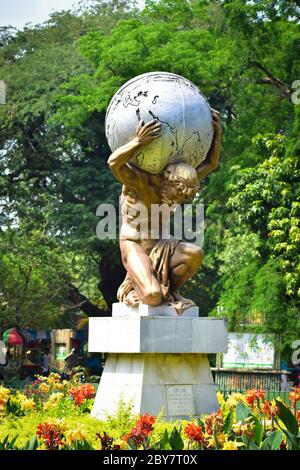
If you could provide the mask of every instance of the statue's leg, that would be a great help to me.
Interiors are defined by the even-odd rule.
[[[195,274],[202,262],[203,258],[203,252],[201,248],[193,244],[184,242],[180,242],[177,246],[171,258],[169,267],[170,271],[170,279],[172,288],[176,289],[182,285]]]
[[[162,295],[160,285],[151,266],[149,259],[143,248],[136,242],[128,240],[123,240],[120,244],[123,264],[128,273],[130,279],[139,298],[142,303],[153,306],[161,305],[162,300]]]

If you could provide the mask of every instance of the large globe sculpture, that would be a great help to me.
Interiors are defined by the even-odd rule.
[[[108,142],[112,151],[125,144],[134,138],[136,128],[140,120],[144,120],[145,123],[155,118],[161,122],[161,137],[142,148],[135,156],[132,163],[140,168],[153,174],[160,174],[165,167],[171,163],[184,162],[196,167],[205,159],[213,138],[213,128],[210,108],[206,99],[195,85],[185,78],[175,74],[163,72],[152,72],[137,76],[124,84],[113,97],[109,105],[106,116],[106,134]]]

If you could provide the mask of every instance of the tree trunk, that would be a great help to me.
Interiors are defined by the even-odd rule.
[[[105,310],[100,308],[96,305],[89,301],[89,299],[82,294],[76,286],[70,284],[68,295],[68,299],[84,312],[84,313],[90,317],[97,317],[110,316],[111,314],[110,310]]]

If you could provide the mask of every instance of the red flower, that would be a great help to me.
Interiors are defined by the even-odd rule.
[[[77,405],[81,405],[86,399],[93,398],[95,395],[95,388],[90,384],[85,384],[78,387],[75,387],[70,390],[70,393],[76,404]]]
[[[197,425],[194,423],[191,423],[187,424],[184,430],[184,433],[187,438],[191,441],[193,442],[194,441],[198,443],[202,442],[204,437],[201,427]]]
[[[285,441],[283,439],[282,442],[281,441],[279,448],[280,446],[280,450],[287,450],[287,445]]]
[[[156,417],[146,414],[139,417],[135,426],[123,439],[127,442],[131,439],[134,443],[137,449],[140,445],[146,446],[146,440],[149,435],[153,430],[153,426],[155,422]]]
[[[104,433],[102,436],[100,433],[96,433],[96,437],[101,441],[101,450],[105,451],[108,450],[120,450],[120,446],[118,445],[114,445],[113,440],[114,439],[110,436],[104,431]]]
[[[56,424],[47,422],[43,423],[40,423],[37,427],[37,436],[40,437],[48,450],[58,450],[59,448],[63,443],[63,436],[59,428]]]

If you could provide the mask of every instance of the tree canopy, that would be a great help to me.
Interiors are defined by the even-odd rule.
[[[299,207],[299,148],[300,116],[299,105],[293,102],[293,82],[300,79],[300,9],[296,2],[280,0],[247,1],[237,0],[147,0],[144,8],[137,8],[133,2],[96,1],[91,9],[83,5],[80,11],[55,13],[47,23],[19,31],[3,27],[0,37],[0,78],[7,83],[7,105],[0,105],[0,156],[1,246],[10,246],[11,256],[0,255],[0,322],[14,306],[4,295],[11,278],[21,283],[14,269],[25,261],[21,253],[14,251],[12,239],[18,238],[18,245],[28,250],[27,266],[32,264],[37,276],[50,292],[58,289],[55,299],[40,290],[41,283],[32,280],[42,298],[23,310],[44,309],[49,320],[58,321],[60,305],[84,309],[85,313],[97,315],[110,308],[124,274],[116,241],[99,241],[96,236],[96,208],[100,203],[109,202],[117,205],[120,187],[109,172],[106,162],[109,155],[104,129],[105,111],[112,96],[123,83],[138,74],[158,70],[180,74],[194,82],[208,98],[210,105],[221,113],[223,131],[222,163],[218,171],[205,180],[198,198],[205,203],[205,261],[202,269],[185,288],[198,304],[202,315],[219,314],[228,316],[232,329],[245,328],[277,333],[282,349],[287,350],[292,340],[299,337]],[[41,232],[47,241],[40,245],[35,236]],[[22,290],[14,286],[13,297],[20,298]],[[35,256],[42,260],[47,269],[33,262]],[[51,277],[54,262],[59,267]],[[47,253],[39,253],[46,245]],[[256,316],[261,322],[251,321]]]

